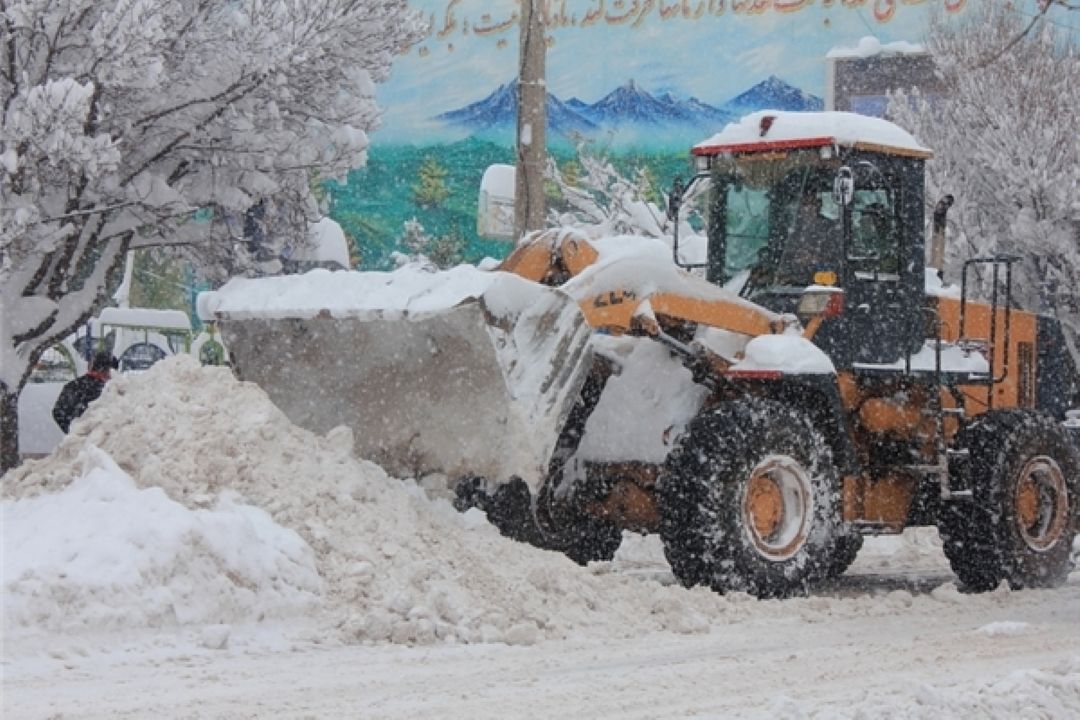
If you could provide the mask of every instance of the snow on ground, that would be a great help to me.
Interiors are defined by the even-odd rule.
[[[316,568],[326,584],[321,603],[329,638],[344,642],[389,641],[416,644],[495,641],[529,645],[539,640],[588,635],[619,638],[641,629],[701,632],[707,628],[706,617],[725,611],[723,599],[705,590],[690,592],[580,568],[561,556],[506,541],[487,523],[455,512],[446,500],[431,503],[415,483],[391,479],[378,466],[353,458],[350,432],[341,427],[320,438],[291,424],[256,385],[237,382],[226,368],[203,368],[186,356],[161,362],[146,373],[116,379],[49,459],[25,464],[5,478],[4,494],[18,499],[11,512],[17,522],[5,523],[5,534],[20,530],[18,518],[34,516],[22,504],[69,486],[74,477],[86,479],[87,456],[106,455],[141,488],[162,488],[171,499],[192,511],[214,506],[222,494],[266,511],[281,526],[297,532],[313,550]],[[27,592],[66,594],[5,574],[4,595],[19,598]],[[63,513],[56,513],[56,526],[39,530],[42,539],[67,544]],[[156,586],[161,581],[156,573],[145,573],[134,581]],[[177,623],[182,625],[184,597],[176,597]],[[94,514],[93,495],[87,494],[86,514]],[[233,583],[244,587],[250,580],[238,577]],[[68,502],[61,492],[51,502]],[[174,563],[187,572],[186,562]]]
[[[4,718],[221,717],[456,717],[783,718],[1080,717],[1080,575],[1058,590],[963,595],[956,591],[933,530],[908,531],[903,537],[871,539],[847,575],[806,598],[766,602],[674,586],[656,539],[628,536],[614,561],[580,568],[564,558],[501,538],[476,510],[461,516],[446,503],[352,455],[350,434],[341,428],[319,438],[290,424],[257,387],[235,381],[228,371],[178,357],[113,382],[52,456],[10,472],[3,479],[3,714]]]
[[[131,479],[102,451],[90,446],[81,454],[81,476],[61,491],[4,504],[4,624],[19,628],[37,627],[60,632],[140,626],[159,627],[165,624],[205,624],[307,610],[322,588],[312,550],[295,532],[275,524],[263,510],[237,502],[229,492],[221,495],[210,509],[190,510],[168,498],[160,488],[137,489]]]

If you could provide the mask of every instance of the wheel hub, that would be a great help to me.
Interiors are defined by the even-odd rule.
[[[1044,551],[1055,545],[1061,537],[1068,522],[1069,497],[1064,475],[1057,463],[1049,456],[1037,456],[1029,460],[1021,470],[1014,497],[1014,503],[1020,534],[1026,544],[1036,551]]]
[[[794,459],[786,456],[770,456],[753,468],[746,486],[743,504],[744,523],[751,541],[758,552],[769,560],[778,561],[791,557],[803,546],[809,529],[812,503],[811,480],[808,471]]]
[[[759,537],[770,537],[775,533],[782,520],[783,510],[783,499],[780,487],[770,475],[759,474],[752,477],[747,493],[747,504],[755,531]]]

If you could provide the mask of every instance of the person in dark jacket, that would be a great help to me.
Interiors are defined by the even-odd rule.
[[[87,409],[88,405],[100,396],[106,383],[110,379],[111,370],[116,366],[116,362],[109,353],[99,352],[92,357],[88,371],[85,375],[69,382],[63,387],[53,408],[52,414],[55,421],[65,434],[69,431],[71,423]]]

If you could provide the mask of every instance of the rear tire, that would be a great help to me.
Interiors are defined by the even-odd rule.
[[[826,575],[835,560],[840,529],[840,497],[837,473],[825,438],[802,413],[775,401],[750,398],[725,403],[696,417],[670,455],[658,484],[662,541],[674,575],[686,586],[705,584],[718,591],[744,591],[759,597],[781,597],[806,590],[808,583]]]
[[[1050,417],[1027,411],[992,411],[977,419],[959,438],[959,446],[969,449],[968,470],[973,497],[971,501],[955,500],[943,506],[939,524],[945,554],[965,589],[975,592],[994,590],[1004,579],[1014,590],[1026,587],[1053,587],[1064,582],[1073,565],[1070,555],[1078,514],[1077,486],[1080,464],[1060,424]]]

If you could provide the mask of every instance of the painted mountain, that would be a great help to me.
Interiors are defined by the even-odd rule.
[[[461,108],[440,114],[435,119],[465,127],[475,132],[482,133],[486,131],[512,129],[516,126],[516,119],[518,100],[518,86],[516,81],[502,85],[486,98]],[[598,130],[597,125],[549,92],[546,98],[548,127],[561,132],[589,134]]]
[[[807,93],[787,83],[774,75],[769,78],[728,101],[723,105],[723,109],[737,116],[763,109],[771,109],[791,111],[821,111],[825,107],[822,99]]]
[[[549,93],[547,98],[549,141],[576,135],[595,136],[604,133],[617,133],[622,144],[671,144],[680,147],[718,129],[748,112],[766,108],[785,110],[821,110],[823,101],[773,76],[717,107],[695,98],[680,98],[671,93],[653,95],[631,80],[591,104],[576,98],[564,101]],[[501,86],[489,96],[475,103],[439,115],[436,119],[462,128],[482,137],[504,139],[516,124],[517,86],[515,81]]]
[[[631,80],[594,103],[578,111],[598,124],[613,126],[628,123],[662,124],[689,122],[696,121],[695,114],[669,94],[656,98]]]

